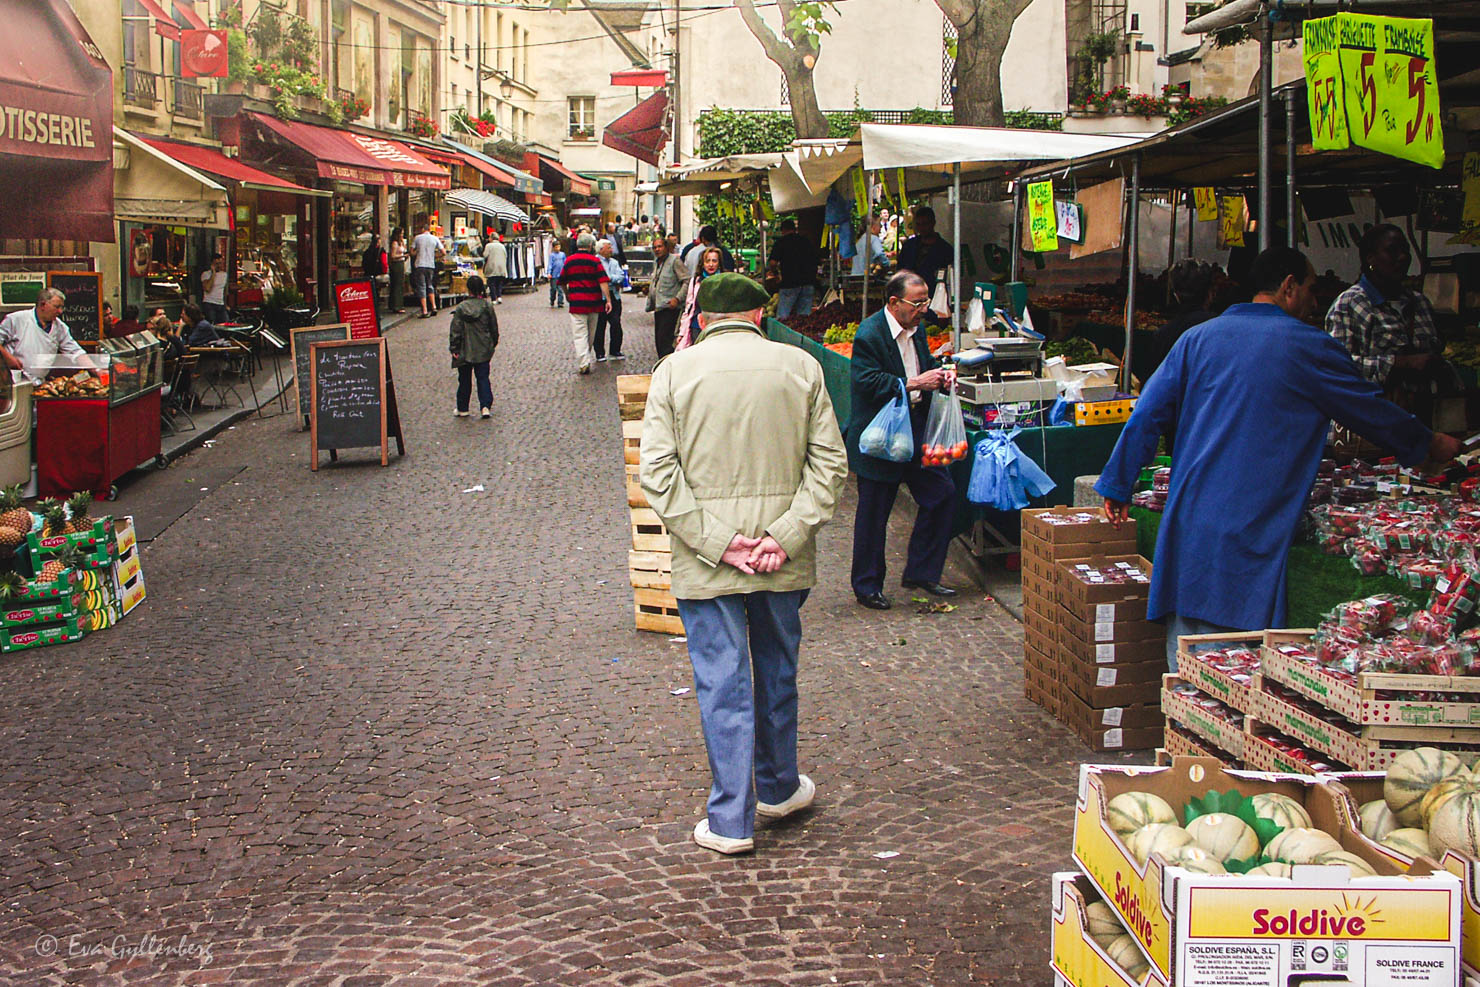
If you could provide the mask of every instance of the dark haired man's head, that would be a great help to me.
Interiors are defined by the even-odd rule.
[[[1261,252],[1255,259],[1251,267],[1249,277],[1254,294],[1254,301],[1275,304],[1294,317],[1308,321],[1315,315],[1315,273],[1308,259],[1298,250],[1288,247],[1274,247]]]
[[[1206,308],[1214,273],[1216,269],[1212,266],[1193,260],[1186,260],[1176,266],[1171,273],[1171,287],[1180,309],[1186,312],[1192,312]]]
[[[204,316],[202,310],[193,302],[187,302],[183,307],[182,311],[186,322],[192,326],[204,320]]]
[[[484,280],[480,276],[474,275],[467,278],[466,285],[469,295],[473,297],[483,297],[486,292],[486,285]]]
[[[796,223],[794,218],[786,218],[781,221],[779,225],[779,230],[782,234],[796,231]]]
[[[137,320],[139,315],[139,306],[130,304],[124,306],[122,312],[124,320]]]
[[[717,231],[715,226],[706,224],[699,229],[698,233],[698,237],[701,243],[708,244],[712,244],[717,242]]]
[[[934,210],[927,206],[922,206],[915,209],[914,214],[914,230],[917,235],[929,237],[935,233],[936,223],[936,216]]]

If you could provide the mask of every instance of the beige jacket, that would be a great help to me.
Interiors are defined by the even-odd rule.
[[[848,471],[846,453],[818,362],[799,348],[769,341],[753,324],[727,319],[707,327],[697,344],[658,363],[650,385],[642,433],[640,483],[651,505],[667,526],[672,540],[674,596],[686,599],[707,599],[739,593],[806,589],[815,583],[815,534],[831,517]],[[773,573],[748,575],[719,560],[737,532],[751,538],[770,534],[787,553],[788,561]]]

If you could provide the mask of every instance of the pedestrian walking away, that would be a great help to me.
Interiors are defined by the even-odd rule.
[[[767,297],[762,287],[741,274],[721,274],[704,281],[699,301],[704,329],[697,344],[658,363],[651,380],[641,439],[640,483],[651,506],[667,526],[672,542],[672,588],[684,624],[712,780],[705,816],[693,829],[699,846],[725,854],[753,851],[756,816],[775,820],[810,806],[816,785],[799,770],[797,668],[801,636],[800,609],[815,581],[815,536],[832,516],[847,473],[846,454],[819,364],[800,349],[768,340],[759,326]]]
[[[624,361],[626,356],[622,353],[623,331],[621,320],[622,308],[621,286],[626,276],[614,254],[614,244],[608,239],[603,239],[597,243],[597,251],[610,282],[611,289],[609,293],[610,306],[608,310],[598,314],[594,340],[594,350],[598,361]],[[606,338],[609,330],[610,336],[610,354],[606,348]]]
[[[564,307],[566,302],[566,293],[560,279],[567,257],[558,240],[548,257],[546,270],[549,281],[549,293],[550,307]]]
[[[404,313],[407,247],[404,228],[397,227],[392,234],[389,250],[390,283],[389,310],[394,313]]]
[[[784,320],[793,315],[808,315],[812,311],[818,270],[819,252],[815,244],[798,233],[795,220],[788,217],[781,222],[778,237],[772,249],[771,259],[777,263],[780,275],[778,304],[776,314],[777,320]]]
[[[645,309],[653,313],[655,348],[659,359],[674,351],[675,333],[688,285],[689,271],[674,252],[673,246],[666,238],[656,237],[652,242],[655,264]]]
[[[412,241],[411,250],[413,257],[413,287],[421,307],[421,318],[428,318],[438,310],[438,301],[436,291],[436,259],[445,252],[440,239],[430,232],[430,220],[423,220],[420,233]]]
[[[1260,253],[1249,270],[1254,301],[1234,306],[1182,334],[1148,382],[1094,489],[1103,496],[1106,515],[1118,526],[1127,516],[1132,489],[1166,431],[1175,428],[1176,440],[1169,491],[1158,532],[1147,616],[1166,620],[1168,666],[1175,672],[1178,636],[1285,626],[1287,558],[1324,450],[1331,419],[1392,452],[1406,466],[1451,460],[1461,448],[1457,439],[1431,431],[1414,416],[1381,396],[1378,384],[1366,379],[1340,342],[1308,322],[1316,313],[1316,274],[1304,254],[1290,247],[1275,247]]]
[[[454,416],[468,418],[473,380],[476,376],[481,419],[491,418],[492,394],[490,379],[490,362],[498,344],[499,336],[496,313],[486,294],[486,285],[482,278],[472,275],[467,280],[468,297],[453,309],[449,330],[449,348],[453,366],[459,375]]]
[[[918,506],[901,583],[945,598],[957,593],[940,582],[950,541],[955,498],[955,486],[945,467],[926,467],[919,460],[929,408],[924,393],[950,388],[954,374],[931,356],[924,334],[918,330],[930,296],[925,280],[914,272],[900,271],[886,282],[886,307],[863,320],[856,334],[850,370],[852,406],[846,444],[858,484],[851,581],[858,603],[871,609],[887,610],[892,603],[883,592],[886,572],[885,552],[888,521],[901,483],[907,485]],[[902,386],[908,395],[915,454],[909,462],[897,463],[863,453],[859,446],[861,433],[883,406],[898,395]]]
[[[483,272],[488,288],[490,300],[496,304],[501,304],[503,285],[508,273],[507,258],[507,247],[502,243],[500,235],[496,232],[491,234],[484,248]]]
[[[611,312],[611,286],[609,277],[600,257],[595,254],[595,237],[589,233],[583,233],[578,237],[575,251],[565,258],[559,279],[568,299],[578,374],[589,374],[595,359],[594,339],[599,314]]]

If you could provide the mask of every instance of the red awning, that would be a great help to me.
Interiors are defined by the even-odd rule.
[[[491,164],[471,155],[460,155],[461,160],[498,185],[513,188],[516,184],[515,176],[511,173],[502,170],[497,165]]]
[[[111,70],[66,0],[40,0],[6,6],[6,30],[0,33],[0,145],[0,173],[11,192],[36,191],[45,201],[39,205],[35,194],[0,195],[0,237],[68,239],[113,243],[113,83]]]
[[[660,153],[668,139],[668,119],[669,99],[666,92],[661,91],[653,94],[607,126],[602,139],[603,144],[656,167],[660,161]]]
[[[172,0],[175,11],[183,17],[194,30],[208,30],[209,26],[194,8],[194,0]]]
[[[666,70],[638,69],[630,69],[610,73],[610,85],[615,86],[662,87],[668,85],[668,74]]]
[[[179,40],[180,30],[178,23],[166,12],[157,0],[138,0],[154,21],[155,32],[169,40]]]
[[[380,136],[340,130],[305,123],[284,121],[262,113],[250,112],[249,116],[315,159],[319,176],[344,181],[415,188],[446,189],[451,187],[450,174],[413,151],[404,143]]]
[[[591,191],[591,185],[589,181],[562,165],[559,161],[540,154],[539,158],[541,177],[546,183],[559,184],[559,178],[563,178],[569,192],[584,195],[589,195]]]
[[[144,136],[140,136],[141,140],[177,161],[197,170],[225,178],[248,187],[301,194],[315,195],[320,193],[275,176],[228,157],[214,149]]]

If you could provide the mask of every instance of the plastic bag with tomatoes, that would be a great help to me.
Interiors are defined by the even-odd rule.
[[[935,391],[932,396],[925,429],[922,450],[922,466],[944,466],[966,458],[969,448],[962,412],[953,381],[950,393]]]

